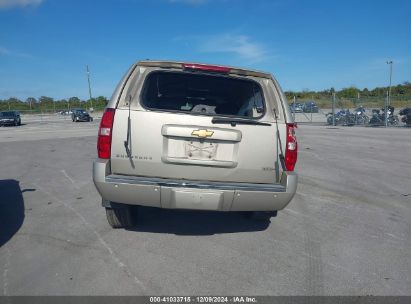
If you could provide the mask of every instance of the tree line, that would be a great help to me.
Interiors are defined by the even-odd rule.
[[[29,97],[24,101],[17,98],[13,97],[6,99],[0,100],[0,110],[17,110],[21,111],[44,112],[55,112],[65,110],[69,110],[73,108],[83,108],[90,109],[88,108],[100,109],[104,108],[108,104],[108,99],[103,96],[86,100],[82,100],[77,97],[71,97],[67,99],[54,99],[50,97],[46,96],[42,96],[38,98],[33,97]]]
[[[333,88],[328,89],[320,91],[316,91],[304,90],[299,92],[297,91],[286,91],[285,94],[289,100],[292,100],[294,96],[298,99],[330,99],[330,98],[334,92],[337,98],[349,99],[366,98],[372,99],[381,98],[385,98],[389,87],[377,87],[371,90],[365,88],[361,90],[353,86],[350,87],[341,89],[342,90],[337,91]],[[411,83],[407,81],[402,84],[396,85],[391,87],[391,97],[396,99],[401,100],[411,99]]]
[[[89,108],[100,109],[104,108],[108,104],[108,99],[103,96],[86,100],[82,100],[77,97],[71,97],[67,99],[56,99],[46,96],[42,96],[38,98],[29,97],[24,101],[14,97],[6,99],[0,99],[0,110],[13,110],[39,112],[55,112],[79,107],[89,109]],[[342,99],[349,99],[353,100],[358,99],[384,99],[388,88],[386,87],[377,87],[371,90],[364,88],[363,90],[353,87],[344,88],[338,91],[333,88],[320,91],[313,91],[307,90],[299,91],[286,91],[285,94],[290,102],[294,96],[299,99],[329,100],[334,92],[337,98]],[[407,81],[402,84],[396,85],[391,87],[391,98],[394,100],[411,100],[411,83]]]

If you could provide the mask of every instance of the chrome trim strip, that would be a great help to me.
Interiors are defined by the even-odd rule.
[[[253,191],[276,192],[286,192],[286,187],[280,184],[261,184],[239,183],[232,183],[196,181],[183,180],[169,179],[155,178],[141,177],[135,177],[119,175],[109,175],[105,177],[105,182],[109,183],[120,184],[131,184],[148,185],[168,187],[193,188],[202,189],[230,190],[235,191],[235,190],[242,191]]]

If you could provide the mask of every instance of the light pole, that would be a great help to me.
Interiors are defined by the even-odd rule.
[[[390,74],[389,83],[388,100],[388,106],[390,106],[391,97],[391,93],[392,77],[392,69],[393,61],[391,60],[386,62],[386,63],[390,65]]]
[[[333,92],[332,99],[332,122],[333,126],[337,125],[335,123],[335,102],[336,96],[335,92]]]
[[[293,99],[293,118],[295,122],[295,116],[296,106],[295,108],[296,104],[296,96],[294,96]]]
[[[88,65],[86,66],[87,70],[88,86],[89,90],[90,106],[92,108],[93,108],[92,101],[91,84],[90,83],[90,73]]]
[[[389,126],[388,125],[388,107],[389,97],[389,93],[387,90],[386,95],[384,109],[384,117],[385,119],[384,124],[385,122],[385,127]]]

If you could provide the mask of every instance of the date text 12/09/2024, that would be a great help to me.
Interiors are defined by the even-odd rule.
[[[195,297],[189,296],[161,296],[157,297],[150,297],[150,303],[257,303],[256,297],[240,296],[229,296],[231,297],[223,296],[193,296]]]

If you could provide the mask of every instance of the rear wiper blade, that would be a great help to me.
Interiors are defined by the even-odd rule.
[[[237,124],[260,125],[265,126],[271,126],[271,124],[270,123],[260,122],[252,119],[234,118],[227,118],[213,117],[212,122],[214,124],[230,124],[233,126],[235,126]]]

